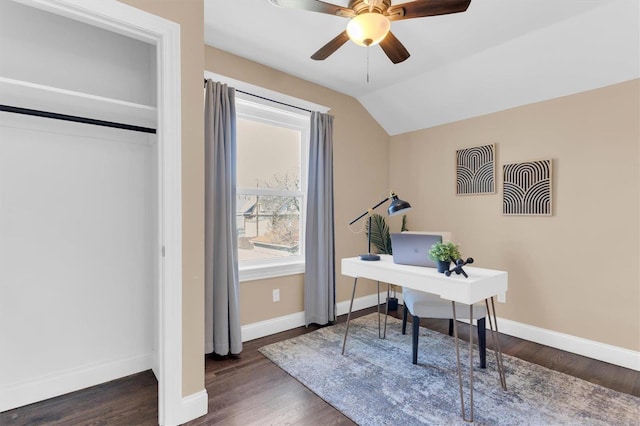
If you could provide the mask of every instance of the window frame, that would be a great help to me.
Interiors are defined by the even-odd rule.
[[[251,101],[268,105],[278,104],[282,109],[298,113],[302,110],[311,111],[317,111],[323,113],[328,113],[331,108],[327,106],[289,95],[257,85],[253,84],[224,75],[207,70],[203,73],[205,79],[210,79],[220,82],[236,89],[236,100],[241,99],[251,100]],[[267,278],[304,273],[304,259],[300,265],[291,264],[275,265],[271,267],[251,268],[244,268],[240,272],[240,281],[249,281]]]
[[[242,188],[236,185],[236,195],[279,196],[293,196],[301,198],[299,217],[300,234],[299,245],[299,255],[278,258],[243,261],[238,260],[239,282],[305,273],[305,239],[309,148],[310,128],[310,113],[263,99],[258,99],[246,94],[236,92],[236,118],[249,120],[299,131],[301,135],[300,158],[300,186],[297,191],[263,188]]]

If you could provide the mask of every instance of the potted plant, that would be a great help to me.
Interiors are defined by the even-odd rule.
[[[438,272],[442,273],[446,272],[449,268],[451,262],[461,258],[461,254],[459,250],[459,246],[453,242],[447,241],[449,242],[442,242],[434,244],[429,251],[429,257],[433,260],[438,261]]]
[[[367,232],[371,232],[371,242],[374,246],[378,254],[392,254],[390,230],[383,216],[376,213],[373,213],[371,217],[371,229],[367,228]],[[395,286],[392,285],[393,291],[393,296],[388,299],[388,308],[391,312],[397,310],[398,306],[398,300],[396,296],[396,291]],[[402,217],[401,231],[407,231],[407,219],[405,214]]]

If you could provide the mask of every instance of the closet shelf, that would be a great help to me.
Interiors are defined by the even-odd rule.
[[[144,127],[157,128],[157,108],[152,106],[133,103],[125,101],[88,94],[4,77],[0,77],[0,103],[4,105],[39,110],[61,114],[71,115]]]

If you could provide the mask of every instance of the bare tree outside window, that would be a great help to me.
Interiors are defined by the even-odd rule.
[[[252,250],[257,247],[283,251],[283,255],[298,253],[300,233],[300,207],[301,201],[300,197],[291,196],[251,195],[245,195],[240,198],[245,206],[249,203],[254,203],[242,213],[245,220],[245,236],[247,233],[247,227],[253,227],[252,237],[245,237],[241,247],[246,250]],[[300,185],[299,176],[286,172],[275,174],[271,179],[259,181],[258,187],[263,188],[282,190],[297,191]]]

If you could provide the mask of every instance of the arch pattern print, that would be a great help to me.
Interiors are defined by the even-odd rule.
[[[495,144],[481,146],[458,150],[456,152],[456,194],[458,195],[495,193]]]
[[[503,215],[541,215],[548,216],[552,215],[552,188],[551,184],[552,160],[542,160],[536,161],[507,164],[503,165]]]

